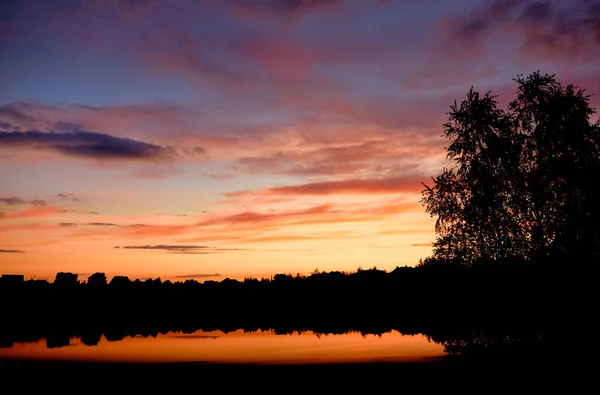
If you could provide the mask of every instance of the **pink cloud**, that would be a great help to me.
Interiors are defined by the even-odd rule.
[[[0,108],[0,119],[12,120],[16,117],[23,119],[21,129],[35,125],[49,127],[59,121],[72,123],[92,130],[109,131],[111,135],[142,139],[155,145],[162,144],[172,157],[176,157],[178,162],[194,161],[232,163],[233,167],[245,172],[257,172],[278,173],[303,176],[315,174],[343,176],[360,175],[380,173],[389,176],[394,176],[393,172],[407,169],[409,160],[439,155],[441,140],[430,132],[417,128],[397,129],[378,126],[376,122],[387,123],[386,106],[375,101],[365,108],[352,104],[355,112],[349,111],[346,120],[327,119],[324,115],[291,119],[287,125],[277,123],[265,126],[249,125],[231,128],[224,125],[214,129],[196,128],[195,124],[201,124],[195,108],[161,104],[152,104],[145,106],[99,107],[81,106],[50,106],[38,103],[15,103]],[[417,103],[389,119],[389,122],[400,122],[403,114],[412,114],[403,122],[436,122],[441,125],[443,118],[443,110],[434,111],[435,107],[442,106],[442,99],[436,99],[436,104]],[[163,178],[181,174],[182,168],[173,163],[169,168],[159,169],[152,165],[142,166],[132,170],[134,176],[149,178]],[[205,149],[205,155],[189,155],[188,151],[199,146]],[[316,113],[324,113],[316,99],[312,104]],[[168,147],[175,139],[181,147]],[[452,101],[444,97],[445,107]],[[391,115],[393,106],[387,105]],[[424,115],[429,112],[439,115]],[[230,177],[236,173],[229,171]]]
[[[327,134],[319,135],[298,136],[300,143],[296,144],[280,145],[277,149],[267,150],[263,149],[259,156],[242,157],[235,162],[236,167],[246,172],[255,173],[276,173],[301,176],[327,175],[337,177],[374,177],[399,177],[407,174],[422,173],[421,166],[429,160],[434,160],[441,155],[443,142],[439,137],[410,131],[401,131],[390,133],[373,128],[371,133],[365,132],[356,136],[349,135],[344,143],[328,141]],[[373,138],[379,134],[381,138]]]
[[[235,197],[258,194],[259,195],[291,195],[295,196],[306,195],[364,194],[377,194],[418,193],[423,189],[420,183],[424,177],[395,177],[393,178],[371,179],[355,179],[339,181],[332,181],[312,183],[307,184],[274,188],[256,191],[243,191],[227,193],[224,196],[231,197]]]

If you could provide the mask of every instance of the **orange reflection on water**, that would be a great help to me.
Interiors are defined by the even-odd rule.
[[[55,348],[47,348],[45,341],[34,343],[16,343],[13,347],[0,349],[0,358],[59,360],[104,362],[141,362],[154,363],[177,362],[236,363],[282,364],[289,363],[383,362],[416,362],[444,356],[442,345],[428,341],[424,335],[404,335],[395,331],[377,335],[363,335],[359,333],[349,333],[341,335],[322,335],[318,336],[311,332],[278,335],[271,332],[259,332],[245,333],[241,330],[235,332],[225,333],[218,331],[206,332],[200,331],[190,334],[171,333],[154,337],[128,337],[119,341],[109,342],[104,338],[95,346],[86,346],[77,338],[72,338],[70,346]]]

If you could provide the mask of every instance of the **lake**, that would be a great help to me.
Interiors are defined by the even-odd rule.
[[[60,360],[65,361],[158,363],[177,362],[231,363],[277,364],[309,364],[349,362],[424,362],[442,358],[445,354],[442,345],[429,340],[425,335],[405,335],[396,331],[387,332],[380,335],[351,332],[343,334],[319,334],[312,332],[295,332],[291,334],[277,334],[271,331],[246,332],[239,330],[232,332],[226,332],[218,331],[199,331],[189,334],[174,332],[146,337],[139,335],[116,341],[109,341],[103,336],[97,344],[92,346],[83,344],[80,338],[72,337],[68,345],[60,347],[49,347],[46,341],[15,343],[10,347],[0,348],[0,359]]]

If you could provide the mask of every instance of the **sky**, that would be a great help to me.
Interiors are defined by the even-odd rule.
[[[0,0],[0,272],[53,281],[57,272],[74,272],[83,280],[93,273],[175,281],[261,278],[283,273],[308,275],[314,271],[347,271],[371,268],[390,271],[399,266],[412,266],[431,254],[435,219],[426,214],[420,202],[422,187],[448,165],[442,131],[451,103],[465,99],[469,88],[498,95],[501,104],[511,99],[516,87],[513,78],[536,71],[556,75],[557,79],[600,95],[600,0],[395,0]],[[591,96],[591,106],[600,109],[598,96]]]

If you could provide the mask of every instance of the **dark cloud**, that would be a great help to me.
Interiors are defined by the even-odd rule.
[[[558,56],[581,54],[590,55],[596,60],[600,55],[600,0],[580,0],[574,1],[554,3],[548,2],[538,2],[528,5],[523,11],[519,20],[525,23],[529,22],[533,25],[525,25],[525,43],[523,47],[525,51],[540,55],[549,55]]]
[[[67,124],[58,124],[56,130],[46,131],[31,130],[25,131],[0,131],[0,145],[22,148],[49,150],[69,156],[109,160],[127,160],[160,161],[173,160],[181,154],[188,155],[204,155],[206,151],[201,147],[175,148],[161,146],[131,139],[112,136],[107,134],[85,131],[75,125]]]
[[[128,12],[135,13],[142,12],[146,12],[152,7],[160,3],[160,0],[118,0],[117,5],[122,9]]]
[[[222,275],[218,273],[210,274],[205,274],[201,273],[199,274],[191,274],[174,276],[173,278],[178,279],[186,279],[203,278],[218,277],[222,277]]]
[[[2,203],[8,205],[22,205],[29,204],[35,206],[46,206],[47,204],[48,203],[44,200],[40,199],[25,199],[18,197],[9,197],[5,198],[0,198],[0,203]]]
[[[26,252],[22,250],[10,249],[0,249],[0,253],[23,253]]]
[[[455,21],[448,37],[453,41],[464,44],[466,42],[478,42],[493,32],[499,29],[508,29],[521,34],[523,38],[522,52],[530,56],[555,57],[563,56],[567,53],[596,58],[600,55],[600,0],[579,0],[561,1],[541,0],[537,1],[519,0],[494,0],[486,3],[482,6],[475,9],[465,17],[460,18]]]
[[[3,203],[9,205],[20,205],[25,204],[28,202],[23,199],[18,197],[10,197],[6,198],[0,198],[0,203]]]
[[[284,13],[293,13],[295,12],[312,10],[331,6],[339,3],[339,0],[233,0],[234,4],[237,6],[250,9],[270,11]]]
[[[546,21],[551,19],[554,15],[554,11],[552,6],[550,3],[538,1],[539,2],[534,2],[525,6],[520,16],[521,19],[537,21]]]
[[[85,197],[78,195],[70,193],[58,193],[60,194],[53,195],[50,197],[59,200],[69,201],[78,202],[86,201],[87,200]]]
[[[90,222],[92,223],[87,223],[84,225],[97,226],[118,226],[118,225],[113,223],[99,222]]]
[[[511,19],[511,15],[514,11],[522,2],[522,0],[494,0],[488,2],[472,11],[468,16],[458,20],[453,32],[452,37],[461,40],[477,40],[486,35],[501,22]]]
[[[0,119],[19,124],[30,123],[35,121],[35,118],[28,115],[17,109],[15,104],[9,104],[0,106]],[[5,128],[13,128],[15,127],[7,123],[2,122],[2,126]]]
[[[58,224],[63,227],[69,227],[78,225],[76,223],[68,222],[62,222]]]

